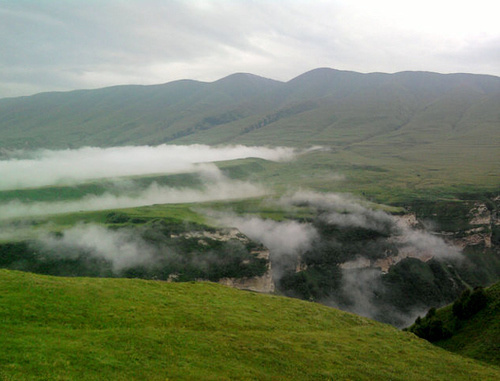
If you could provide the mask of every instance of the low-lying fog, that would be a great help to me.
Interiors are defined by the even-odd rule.
[[[129,185],[126,193],[121,195],[107,193],[100,195],[87,195],[80,199],[69,201],[35,202],[26,202],[15,200],[0,204],[0,220],[19,217],[38,216],[52,214],[85,211],[89,211],[135,207],[158,204],[181,203],[190,203],[256,197],[266,195],[267,191],[264,187],[247,182],[227,179],[216,166],[211,166],[198,173],[204,182],[201,189],[185,188],[174,188],[153,183],[145,189],[137,189]]]
[[[90,194],[78,200],[50,202],[33,202],[18,200],[0,203],[0,219],[80,211],[100,210],[158,204],[208,201],[262,196],[268,192],[262,186],[248,182],[232,180],[226,177],[213,162],[246,158],[260,158],[273,161],[282,161],[294,159],[295,149],[284,147],[271,148],[239,146],[213,147],[202,145],[161,145],[156,147],[146,146],[102,148],[89,147],[73,150],[53,151],[49,150],[27,151],[16,151],[4,154],[7,158],[0,161],[0,191],[31,188],[55,185],[74,185],[95,179],[156,174],[193,173],[198,175],[203,185],[200,189],[161,186],[154,183],[145,188],[138,188],[131,179],[128,185],[120,194],[108,193],[97,195]]]
[[[431,257],[438,261],[460,263],[463,259],[461,250],[428,231],[417,229],[405,223],[396,217],[383,211],[369,209],[363,205],[363,201],[346,195],[299,191],[275,201],[281,207],[290,209],[299,205],[306,205],[316,210],[319,220],[326,226],[349,228],[362,228],[378,231],[386,237],[383,241],[394,243],[402,252],[409,253],[413,257],[425,260]],[[270,249],[274,280],[278,282],[283,274],[283,267],[292,263],[298,265],[305,252],[318,250],[321,246],[321,234],[311,222],[285,221],[275,221],[254,216],[242,216],[229,213],[207,212],[211,217],[225,225],[237,227],[243,233],[254,240],[263,244]],[[372,242],[366,254],[359,252],[347,261],[353,264],[352,268],[356,268],[356,262],[366,269],[362,271],[352,271],[341,266],[340,287],[342,298],[350,300],[348,311],[371,318],[380,319],[381,314],[386,314],[385,319],[400,327],[410,325],[417,316],[424,314],[430,306],[422,305],[413,306],[410,312],[402,312],[380,301],[380,293],[384,292],[381,278],[383,273],[377,268],[368,269],[366,263],[370,263],[369,250],[380,252],[377,242]],[[338,295],[331,295],[318,301],[325,304],[346,309],[339,300]],[[338,243],[340,250],[347,250],[344,244]]]
[[[199,170],[199,164],[253,157],[274,161],[291,160],[296,153],[292,148],[282,147],[275,148],[238,146],[213,147],[205,145],[160,145],[158,146],[130,146],[105,148],[87,147],[78,149],[58,150],[45,150],[29,151],[19,150],[4,154],[5,158],[0,161],[0,190],[6,190],[38,187],[52,185],[68,185],[80,183],[93,179],[154,174],[160,173],[165,174],[195,172]]]
[[[276,148],[233,146],[229,147],[211,147],[203,145],[179,146],[162,145],[155,147],[142,147],[86,148],[58,151],[41,150],[33,152],[17,151],[2,155],[6,158],[0,161],[0,190],[7,190],[65,184],[74,185],[93,179],[153,174],[194,173],[199,176],[202,186],[195,188],[173,188],[152,183],[145,188],[130,186],[120,194],[105,193],[100,195],[89,194],[78,200],[39,202],[16,200],[0,203],[0,220],[12,218],[68,212],[122,208],[156,204],[198,202],[264,196],[270,192],[261,185],[227,178],[212,162],[253,157],[276,161],[292,160],[297,153],[291,148]],[[306,205],[316,211],[322,224],[341,227],[358,227],[381,232],[401,247],[406,247],[416,255],[426,256],[430,254],[437,259],[461,259],[460,251],[435,235],[400,224],[396,217],[379,210],[373,210],[364,206],[362,201],[344,195],[309,192],[296,192],[272,202],[283,209]],[[313,243],[319,239],[320,234],[315,226],[309,222],[267,220],[254,216],[244,216],[220,212],[204,211],[222,225],[236,227],[250,238],[269,247],[275,280],[281,276],[282,262],[300,261],[300,256],[313,247]],[[85,241],[94,242],[96,254],[106,259],[113,258],[118,268],[122,265],[118,259],[123,251],[126,263],[143,263],[147,258],[139,257],[145,246],[129,237],[124,242],[122,234],[102,227],[85,227]],[[361,277],[353,277],[353,273],[343,271],[342,288],[355,301],[350,311],[370,317],[376,316],[378,308],[373,291],[379,287],[380,272],[366,273]],[[63,240],[44,241],[44,245],[81,245],[82,227],[62,232]],[[4,227],[2,238],[15,233],[15,229]],[[337,300],[333,297],[321,301],[327,304],[337,305]],[[403,316],[400,321],[408,322],[415,317]],[[354,261],[361,259],[357,257],[349,260]]]

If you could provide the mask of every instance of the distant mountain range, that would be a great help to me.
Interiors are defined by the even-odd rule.
[[[91,90],[45,93],[27,97],[0,99],[0,147],[34,147],[61,148],[87,145],[104,146],[133,144],[196,143],[220,144],[231,143],[304,146],[318,144],[331,146],[397,144],[412,145],[440,140],[474,139],[475,144],[490,145],[499,143],[500,109],[500,77],[466,74],[441,74],[426,72],[402,72],[394,74],[373,73],[367,74],[321,68],[307,72],[285,83],[249,74],[234,74],[211,83],[183,80],[158,85],[144,86],[130,85]]]
[[[127,85],[91,90],[45,93],[27,97],[0,99],[0,157],[17,148],[75,148],[85,146],[100,146],[178,144],[203,143],[213,145],[235,144],[302,147],[321,146],[326,149],[304,156],[292,166],[275,168],[266,166],[265,181],[288,186],[292,183],[321,190],[340,190],[361,193],[367,192],[381,200],[391,199],[389,188],[394,189],[393,195],[405,193],[409,196],[427,194],[428,189],[440,189],[448,194],[499,189],[500,176],[500,77],[468,74],[441,74],[426,72],[375,73],[367,74],[321,68],[305,73],[287,82],[280,82],[249,74],[234,74],[211,83],[183,80],[152,86]],[[339,185],[337,173],[348,180]]]

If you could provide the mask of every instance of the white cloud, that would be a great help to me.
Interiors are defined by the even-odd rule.
[[[284,206],[306,204],[320,212],[321,219],[329,225],[344,227],[358,227],[375,230],[388,236],[402,250],[409,253],[413,256],[424,258],[432,257],[439,260],[462,260],[463,256],[459,248],[448,243],[444,239],[425,230],[417,230],[391,215],[381,210],[373,210],[363,205],[361,200],[345,195],[330,193],[320,193],[309,191],[301,191],[280,199],[279,203]]]
[[[271,251],[273,260],[279,260],[278,257],[285,256],[292,258],[296,258],[311,247],[313,240],[318,238],[318,234],[316,230],[312,225],[308,224],[299,223],[295,221],[286,221],[282,222],[256,217],[242,217],[231,215],[217,215],[218,221],[228,226],[234,226],[250,238],[263,244]]]
[[[72,184],[93,179],[162,173],[198,172],[204,169],[212,162],[254,157],[275,161],[290,160],[295,156],[292,148],[274,148],[238,146],[212,147],[204,145],[161,145],[159,146],[137,146],[102,148],[89,147],[73,150],[62,150],[58,151],[44,150],[25,152],[19,151],[10,159],[0,161],[0,190],[15,189],[61,184]]]
[[[60,253],[66,257],[71,257],[81,251],[85,251],[87,255],[98,258],[102,258],[111,263],[114,271],[119,271],[125,268],[138,265],[145,265],[153,262],[153,253],[159,249],[153,247],[137,236],[136,232],[124,229],[115,231],[107,229],[101,226],[91,224],[89,225],[78,225],[66,230],[62,232],[61,236],[48,235],[40,236],[35,243],[43,249],[53,253]]]
[[[24,202],[17,200],[6,203],[0,204],[0,220],[21,217],[36,216],[83,211],[115,209],[158,204],[185,203],[191,203],[245,198],[262,196],[268,193],[265,188],[250,183],[239,181],[232,181],[224,177],[217,169],[213,169],[210,180],[205,176],[205,184],[203,189],[177,188],[163,187],[154,183],[144,190],[135,192],[131,195],[114,195],[107,193],[99,196],[91,195],[75,201],[45,202]]]

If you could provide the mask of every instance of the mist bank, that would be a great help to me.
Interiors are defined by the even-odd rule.
[[[261,276],[268,271],[268,259],[254,253],[261,248],[241,234],[236,234],[230,229],[215,229],[195,223],[170,224],[160,219],[154,219],[143,224],[115,225],[111,223],[107,226],[90,223],[80,223],[57,232],[42,232],[36,237],[26,240],[6,243],[0,242],[0,267],[17,270],[62,276],[119,277],[126,277],[172,281],[192,281],[201,279],[217,281],[227,278],[241,279]]]
[[[255,216],[243,216],[232,213],[208,212],[208,216],[224,225],[237,227],[244,234],[269,248],[274,280],[278,290],[286,295],[316,301],[401,327],[408,325],[422,312],[447,298],[453,299],[456,285],[448,280],[442,269],[462,265],[464,258],[460,249],[422,226],[416,226],[397,216],[367,207],[365,201],[348,195],[301,191],[268,202],[289,211],[297,207],[310,209],[314,217],[303,220],[276,221]],[[416,281],[412,293],[418,292],[419,285],[429,288],[431,295],[428,299],[410,296],[407,291],[408,300],[404,301],[404,290],[411,281]],[[418,278],[421,272],[431,279],[435,276],[437,284]],[[438,290],[442,286],[446,291]],[[387,273],[387,266],[392,269]]]
[[[127,208],[159,204],[192,203],[249,198],[263,196],[270,193],[265,187],[247,182],[227,178],[215,165],[206,164],[201,167],[197,167],[198,170],[203,169],[197,173],[202,182],[201,188],[197,189],[184,187],[178,188],[163,186],[153,183],[145,189],[135,188],[131,183],[123,194],[105,193],[101,195],[88,195],[80,199],[71,201],[39,202],[25,202],[16,200],[0,204],[0,219],[6,219],[74,212]]]
[[[102,259],[110,263],[114,272],[118,272],[128,267],[143,265],[152,265],[154,262],[154,255],[158,248],[145,241],[136,232],[131,229],[111,230],[99,225],[90,224],[86,225],[77,225],[69,229],[65,230],[59,235],[45,234],[31,244],[37,250],[41,250],[45,253],[55,258],[68,259],[77,259],[83,251],[88,256],[98,259]]]
[[[21,150],[4,153],[4,159],[0,161],[0,190],[20,189],[53,185],[62,185],[75,184],[95,179],[153,174],[167,174],[193,172],[199,171],[199,164],[253,157],[274,161],[284,161],[293,159],[297,153],[294,149],[285,147],[272,148],[240,145],[215,147],[204,145],[187,145],[131,146],[105,148],[91,147],[63,150],[45,150],[27,151]]]
[[[237,216],[231,213],[209,212],[208,215],[225,224],[237,227],[248,236],[261,242],[277,254],[281,255],[285,253],[290,257],[297,257],[311,248],[312,243],[320,237],[320,230],[322,226],[338,228],[357,228],[375,232],[382,238],[386,239],[403,250],[411,252],[412,256],[424,258],[430,256],[440,259],[451,259],[460,260],[461,252],[459,248],[447,242],[442,238],[422,228],[418,229],[404,222],[399,218],[381,210],[375,210],[363,205],[363,200],[349,195],[330,193],[321,193],[310,191],[299,191],[268,202],[286,210],[299,206],[308,206],[314,211],[316,218],[315,222],[277,221],[251,216]]]
[[[308,205],[314,208],[320,220],[327,225],[339,227],[361,228],[374,231],[385,237],[402,248],[410,249],[413,256],[423,258],[430,256],[440,259],[451,259],[460,260],[462,251],[457,247],[447,242],[442,238],[429,231],[422,225],[420,228],[384,211],[369,208],[364,200],[349,195],[330,193],[320,193],[309,191],[301,191],[281,198],[279,202],[285,206]]]

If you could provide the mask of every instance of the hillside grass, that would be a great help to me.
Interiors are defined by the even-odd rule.
[[[127,192],[132,194],[138,190],[148,187],[154,183],[161,186],[177,188],[191,188],[200,189],[202,184],[201,180],[196,174],[190,173],[182,173],[180,174],[150,174],[139,176],[129,176],[113,178],[106,178],[90,180],[81,183],[71,184],[65,184],[46,186],[18,189],[0,190],[0,202],[7,202],[15,200],[26,202],[31,202],[35,201],[42,202],[64,201],[80,199],[89,195],[101,196],[105,194],[118,195]]]
[[[187,224],[196,225],[208,225],[209,223],[204,215],[196,210],[205,204],[163,204],[129,208],[94,211],[85,211],[69,213],[57,213],[48,215],[33,217],[23,217],[4,220],[0,220],[0,242],[10,242],[31,239],[48,232],[60,232],[73,226],[80,224],[98,224],[106,226],[138,226],[156,221],[161,221],[166,224],[183,226]],[[123,222],[113,219],[113,215],[119,215]]]
[[[500,378],[500,370],[444,351],[410,334],[373,321],[316,304],[292,299],[240,291],[210,283],[168,283],[153,281],[114,279],[58,278],[4,270],[0,270],[0,339],[2,343],[0,354],[0,379],[5,380],[95,380],[99,379],[128,380],[202,379],[207,380],[249,379],[276,380],[358,379],[363,380],[383,379],[402,380],[494,380]]]
[[[306,220],[313,218],[315,214],[309,207],[284,207],[279,205],[270,198],[253,198],[251,199],[194,203],[172,204],[158,204],[138,207],[92,211],[85,211],[66,213],[57,213],[41,216],[15,218],[0,220],[0,243],[5,243],[33,239],[40,235],[50,232],[61,232],[76,225],[97,224],[109,227],[137,227],[160,221],[167,225],[183,227],[190,230],[196,227],[204,228],[218,226],[217,218],[210,217],[211,212],[219,212],[229,214],[244,214],[277,221],[282,221],[287,219]]]
[[[453,316],[452,307],[451,305],[436,311],[436,317],[442,319],[446,328],[453,334],[450,338],[436,342],[435,344],[447,350],[466,356],[500,366],[500,283],[497,283],[485,290],[488,297],[488,305],[482,310],[467,320],[459,321]]]
[[[303,189],[309,189],[321,192],[333,192],[350,193],[361,196],[378,203],[399,204],[422,200],[428,201],[455,200],[460,195],[466,193],[478,193],[497,192],[500,185],[500,171],[496,165],[500,158],[499,150],[480,153],[468,152],[459,157],[451,153],[449,155],[439,146],[432,148],[418,146],[412,153],[415,157],[404,157],[394,152],[379,155],[379,151],[370,149],[359,151],[352,148],[326,147],[321,150],[301,154],[289,162],[273,162],[257,159],[250,159],[219,163],[219,167],[230,177],[247,180],[265,185],[277,194],[284,194]],[[475,160],[474,155],[488,157],[487,161]],[[460,151],[467,152],[465,147]]]

